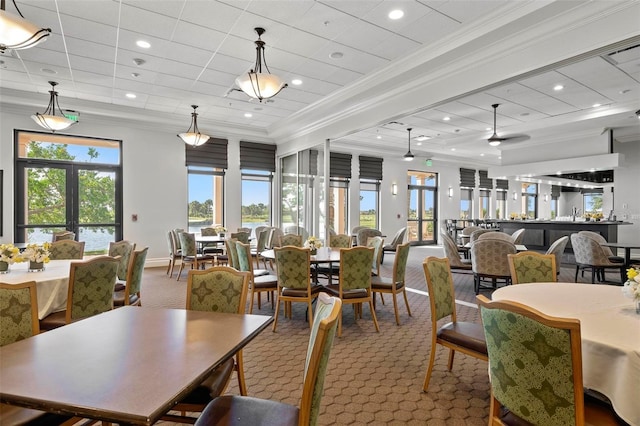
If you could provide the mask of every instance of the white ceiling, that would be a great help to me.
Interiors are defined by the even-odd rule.
[[[48,40],[32,49],[4,52],[0,57],[0,87],[29,100],[41,112],[46,104],[49,80],[57,81],[61,107],[83,111],[82,107],[90,104],[121,107],[124,115],[133,109],[152,114],[159,112],[176,116],[187,127],[192,104],[199,104],[201,130],[206,131],[208,122],[254,130],[268,135],[284,121],[337,95],[375,72],[392,66],[415,52],[437,46],[457,35],[478,31],[479,23],[499,21],[504,26],[515,8],[540,7],[541,3],[500,0],[448,0],[438,1],[380,0],[322,1],[238,0],[23,0],[17,3],[26,19],[53,31]],[[407,150],[407,127],[413,127],[412,136],[426,135],[432,138],[418,146],[412,140],[412,151],[419,155],[449,159],[486,156],[486,163],[499,164],[501,149],[489,147],[484,140],[492,133],[493,115],[491,104],[499,103],[497,123],[498,135],[526,134],[531,136],[547,127],[550,121],[572,121],[578,114],[598,119],[597,126],[626,128],[625,132],[640,133],[633,112],[640,107],[640,47],[615,54],[608,52],[556,68],[513,77],[504,83],[404,115],[389,113],[385,119],[376,118],[366,127],[347,129],[335,135],[337,146],[400,155]],[[234,79],[254,66],[256,36],[253,27],[265,27],[266,56],[271,72],[284,78],[290,85],[270,102],[258,103],[235,89]],[[398,8],[406,12],[403,18],[394,22],[386,16],[390,10]],[[136,46],[138,40],[148,41],[152,47],[146,50]],[[565,85],[563,91],[553,91],[555,84]],[[295,78],[303,81],[298,87],[290,83]],[[343,53],[340,59],[331,58],[333,52]],[[136,99],[127,99],[126,93],[135,93]],[[535,136],[523,144],[537,143]],[[144,63],[138,66],[133,59],[142,59]],[[6,10],[14,12],[10,2]]]

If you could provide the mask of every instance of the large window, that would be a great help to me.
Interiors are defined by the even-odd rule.
[[[379,182],[360,180],[360,208],[359,225],[368,227],[369,228],[378,229],[379,213],[379,189],[380,185]]]
[[[522,183],[522,213],[524,213],[527,219],[535,219],[537,216],[537,211],[538,205],[537,201],[538,191],[538,184],[530,183]]]
[[[200,228],[215,225],[220,225],[224,224],[224,219],[223,215],[224,207],[224,170],[204,167],[190,166],[188,169],[188,226],[189,232],[200,232]]]
[[[437,197],[438,199],[437,189],[438,175],[435,173],[415,171],[407,171],[408,195],[407,226],[407,240],[415,244],[430,244],[436,242],[435,235],[436,237],[435,229],[437,229]]]
[[[473,188],[461,188],[460,213],[460,219],[471,219],[473,216]]]
[[[479,192],[480,215],[480,219],[486,219],[490,218],[491,206],[491,191],[486,189],[480,189]]]
[[[330,183],[329,217],[329,223],[331,228],[338,234],[348,234],[348,192],[349,180],[345,179],[331,178]]]
[[[273,174],[267,171],[243,170],[242,175],[242,227],[254,229],[259,226],[271,226],[271,187]]]
[[[16,205],[15,242],[41,243],[52,239],[52,233],[66,229],[75,233],[77,240],[85,241],[85,254],[107,253],[109,242],[122,239],[122,186],[121,141],[34,132],[15,131],[16,167]]]
[[[550,207],[550,213],[551,219],[555,219],[558,215],[559,206],[558,201],[558,197],[554,196],[551,196]]]
[[[500,219],[504,219],[508,216],[506,214],[507,206],[506,208],[507,191],[503,190],[496,190],[496,213],[495,218]]]
[[[585,214],[602,213],[603,209],[603,194],[600,192],[583,192],[583,211]]]

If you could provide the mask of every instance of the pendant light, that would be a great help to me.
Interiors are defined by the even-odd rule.
[[[44,40],[50,35],[52,29],[44,28],[40,28],[26,20],[13,0],[14,6],[20,17],[5,11],[5,0],[0,0],[0,52],[9,49],[24,49],[32,47]]]
[[[181,138],[186,144],[193,146],[198,146],[202,145],[207,142],[210,138],[210,136],[201,133],[198,128],[197,123],[197,118],[198,114],[196,113],[197,105],[191,105],[192,109],[193,108],[191,125],[186,132],[176,135]]]
[[[407,153],[403,156],[404,161],[413,161],[414,157],[415,157],[413,153],[412,155],[410,143],[411,141],[411,132],[412,128],[409,128],[407,129],[408,133],[408,149]]]
[[[288,86],[281,78],[271,73],[267,65],[264,52],[265,44],[260,38],[265,32],[264,28],[258,27],[254,29],[258,35],[258,40],[255,41],[256,47],[256,60],[253,68],[248,73],[238,76],[235,81],[239,88],[250,97],[257,99],[261,102],[278,94],[284,88]]]
[[[55,91],[55,86],[59,83],[50,80],[49,83],[52,87],[50,91],[50,100],[48,105],[43,114],[37,113],[30,117],[39,125],[44,128],[53,132],[60,130],[64,130],[77,123],[77,121],[68,118],[63,114],[58,102],[58,92]]]

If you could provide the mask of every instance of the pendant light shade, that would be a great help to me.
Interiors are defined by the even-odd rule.
[[[77,121],[68,118],[63,114],[58,102],[58,92],[55,91],[55,86],[59,83],[50,80],[49,83],[52,87],[50,91],[50,100],[48,105],[43,114],[37,113],[30,117],[39,125],[44,128],[53,132],[61,130],[64,130],[77,123]]]
[[[44,40],[50,35],[51,30],[47,28],[40,28],[28,21],[23,17],[14,0],[13,3],[19,16],[6,12],[5,7],[5,0],[0,0],[0,52],[9,49],[24,49],[32,47]]]
[[[197,105],[190,105],[193,109],[192,116],[192,120],[191,124],[189,128],[186,132],[176,135],[181,138],[186,144],[193,146],[198,146],[202,145],[207,142],[210,138],[210,136],[201,133],[198,128],[197,123],[197,118],[198,114],[196,113]]]
[[[250,97],[257,99],[261,102],[278,94],[284,88],[288,86],[281,78],[271,73],[267,65],[264,52],[265,44],[260,37],[266,31],[262,28],[254,28],[259,38],[255,41],[256,47],[256,60],[253,68],[248,73],[238,76],[235,81],[239,88]]]
[[[414,158],[415,157],[413,153],[412,155],[410,143],[411,139],[411,132],[412,128],[409,128],[407,129],[408,133],[408,149],[407,153],[403,156],[404,161],[412,161]]]

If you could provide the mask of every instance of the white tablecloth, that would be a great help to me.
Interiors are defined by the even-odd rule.
[[[42,319],[51,313],[64,310],[66,309],[66,305],[68,293],[69,272],[71,260],[53,260],[46,264],[44,271],[38,272],[28,272],[28,262],[18,263],[10,265],[10,273],[0,275],[0,282],[12,284],[16,284],[28,281],[36,281],[38,312],[38,318]]]
[[[500,288],[493,293],[492,300],[512,300],[528,305],[548,315],[580,319],[581,328],[583,372],[583,384],[585,388],[596,390],[609,398],[617,414],[631,425],[640,425],[640,405],[638,401],[638,392],[640,388],[640,315],[636,314],[633,301],[623,296],[620,286],[566,283],[535,283],[514,285]]]

